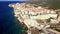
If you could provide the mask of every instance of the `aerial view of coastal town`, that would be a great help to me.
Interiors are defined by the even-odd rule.
[[[48,7],[43,7],[35,4],[27,3],[17,3],[13,4],[9,4],[9,7],[13,7],[14,9],[15,18],[16,16],[17,18],[21,24],[25,26],[24,27],[22,27],[26,29],[26,33],[29,34],[60,34],[60,32],[59,32],[55,29],[60,29],[60,24],[59,26],[60,20],[60,9],[56,10],[52,9],[48,9]],[[24,25],[24,24],[25,24],[26,25]]]
[[[12,1],[4,2],[0,2],[1,6],[0,7],[2,7],[2,9],[0,9],[1,12],[0,12],[2,16],[0,17],[1,21],[0,19],[1,23],[1,30],[0,28],[1,34],[60,34],[60,1],[58,0],[27,0],[25,1],[18,1],[12,2],[14,1],[10,2]]]

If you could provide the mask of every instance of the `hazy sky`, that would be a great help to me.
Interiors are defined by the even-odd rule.
[[[0,0],[1,1],[48,1],[46,0]]]
[[[0,0],[1,1],[27,1],[25,0]]]
[[[1,1],[39,1],[37,0],[0,0]]]

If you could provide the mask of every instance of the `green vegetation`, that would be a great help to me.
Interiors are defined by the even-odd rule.
[[[60,9],[60,0],[47,0],[49,1],[44,1],[40,2],[42,1],[32,2],[27,2],[25,3],[35,4],[39,5],[43,7],[47,7],[51,9]]]

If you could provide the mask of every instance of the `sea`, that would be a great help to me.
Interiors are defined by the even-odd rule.
[[[13,10],[14,12],[13,8],[8,6],[9,4],[14,3],[19,3],[17,2],[21,3],[23,2],[15,1],[1,1],[0,4],[0,34],[22,34],[23,29],[19,27],[18,26],[18,22],[16,22],[16,20],[14,16],[14,13]]]
[[[23,2],[17,1],[1,1],[0,4],[0,34],[23,34],[21,33],[25,30],[23,28],[19,28],[18,23],[19,22],[16,22],[14,15],[14,13],[13,10],[14,12],[13,8],[8,6],[9,4],[14,3],[19,3],[17,2],[21,3]],[[56,2],[55,0],[55,2],[53,1],[51,2],[47,2],[49,3],[51,8],[54,9],[60,9],[60,1]]]

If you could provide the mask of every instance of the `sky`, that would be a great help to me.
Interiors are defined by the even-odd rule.
[[[27,1],[25,0],[0,0],[1,1]]]
[[[38,0],[0,0],[1,1],[40,1]]]
[[[48,1],[46,0],[0,0],[1,1]]]

